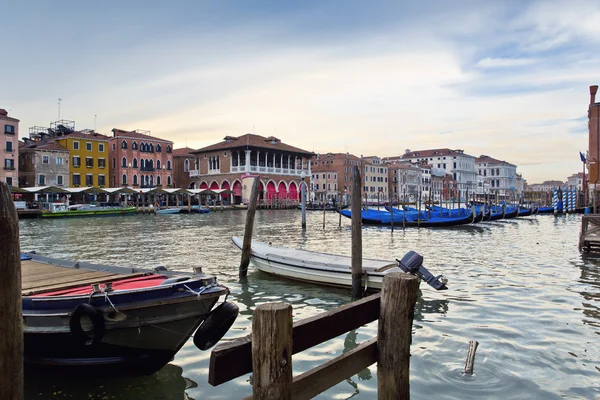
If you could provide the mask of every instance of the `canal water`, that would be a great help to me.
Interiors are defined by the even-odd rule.
[[[422,286],[423,295],[416,304],[410,367],[411,399],[591,399],[600,397],[600,257],[579,254],[577,247],[581,219],[579,215],[559,216],[544,215],[454,228],[391,230],[387,228],[363,227],[363,252],[365,257],[394,260],[410,249],[424,255],[426,265],[433,274],[443,273],[449,280],[449,290],[441,292]],[[245,336],[251,331],[251,313],[258,304],[283,301],[292,304],[295,320],[308,317],[351,301],[349,290],[335,289],[277,279],[251,269],[246,282],[240,282],[236,274],[241,254],[231,243],[231,236],[243,236],[246,211],[228,211],[191,215],[138,216],[50,220],[21,220],[20,225],[21,248],[61,258],[99,263],[146,267],[166,266],[170,269],[188,271],[199,265],[230,287],[241,314],[225,339]],[[250,374],[214,388],[207,383],[210,352],[198,351],[190,340],[171,363],[153,376],[115,379],[26,376],[26,398],[31,399],[71,398],[88,399],[238,399],[251,394]],[[350,255],[351,251],[350,219],[343,219],[340,227],[337,213],[326,213],[324,229],[322,212],[307,212],[307,230],[302,232],[300,212],[295,210],[259,210],[255,219],[254,238],[276,245]],[[377,335],[375,322],[292,357],[294,374],[303,373]],[[375,399],[377,385],[376,366],[372,366],[321,394],[319,399]],[[469,340],[479,340],[473,376],[462,375]]]

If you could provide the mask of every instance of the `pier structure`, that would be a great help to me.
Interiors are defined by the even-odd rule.
[[[226,136],[223,141],[200,149],[191,153],[195,156],[194,170],[190,170],[189,176],[194,181],[189,185],[196,189],[228,190],[232,192],[218,197],[227,204],[247,204],[250,193],[251,186],[244,182],[246,178],[260,175],[259,190],[259,204],[268,205],[289,203],[295,205],[299,203],[300,189],[303,173],[305,177],[311,175],[311,158],[314,153],[282,143],[280,139],[272,136],[265,137],[248,133],[238,137]]]

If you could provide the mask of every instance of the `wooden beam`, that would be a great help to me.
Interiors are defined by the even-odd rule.
[[[245,231],[243,241],[241,261],[239,268],[239,277],[243,278],[247,276],[247,272],[250,260],[252,236],[254,220],[258,199],[258,192],[260,179],[257,175],[254,179],[253,185],[251,191],[246,219]]]
[[[293,326],[293,346],[292,355],[300,352],[376,320],[379,316],[381,292],[368,297],[320,314],[296,322]],[[211,354],[208,382],[212,385],[216,386],[248,373],[252,372],[252,345],[250,337],[245,337],[230,342],[217,345]]]
[[[353,298],[358,298],[362,297],[362,280],[363,276],[362,261],[362,211],[360,201],[360,195],[362,187],[361,174],[357,165],[352,168],[351,180],[352,178],[352,192],[353,194],[351,204],[351,217],[352,253],[351,263],[352,273],[352,294]]]

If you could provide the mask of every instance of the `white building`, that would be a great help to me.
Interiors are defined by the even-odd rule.
[[[490,194],[497,195],[499,199],[504,200],[512,198],[519,198],[523,190],[522,185],[522,179],[519,180],[521,184],[517,185],[517,166],[504,161],[495,159],[486,155],[482,155],[475,160],[475,162],[478,178],[477,194],[480,195]]]
[[[583,190],[583,184],[584,174],[582,172],[571,175],[568,179],[567,182],[567,186],[571,189]]]
[[[430,165],[432,169],[444,170],[444,174],[448,172],[457,183],[460,192],[460,196],[464,198],[475,190],[477,185],[477,176],[475,168],[475,157],[464,153],[464,150],[454,150],[446,148],[440,149],[422,150],[416,151],[406,150],[401,159],[407,161],[422,164],[424,163]]]
[[[380,158],[376,156],[371,156],[367,157],[363,157],[364,185],[364,191],[368,202],[385,201],[389,201],[388,184],[388,166],[382,162]]]

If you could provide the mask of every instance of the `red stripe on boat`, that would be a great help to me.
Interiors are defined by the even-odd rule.
[[[126,278],[112,282],[113,290],[131,290],[151,287],[160,285],[167,277],[163,275],[149,275],[135,278]],[[92,286],[89,284],[81,286],[49,292],[34,295],[30,297],[60,296],[87,295],[92,294]],[[102,283],[101,288],[104,286]]]

